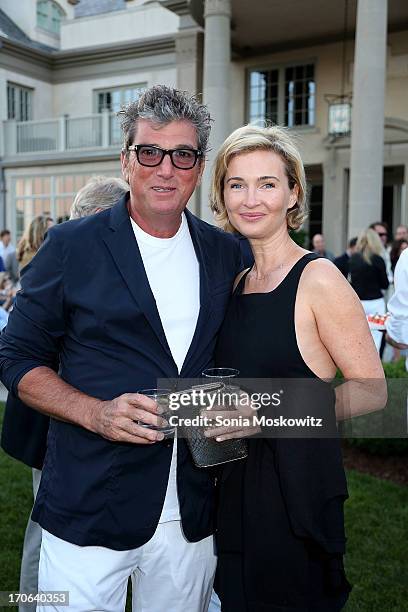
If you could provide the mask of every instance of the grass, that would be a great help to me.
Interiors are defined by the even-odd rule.
[[[350,497],[346,505],[346,526],[348,538],[348,553],[346,557],[346,567],[349,580],[354,587],[345,612],[400,612],[407,610],[408,594],[408,557],[407,553],[408,531],[408,487],[401,486],[350,470],[348,474]],[[13,460],[0,450],[0,590],[18,590],[20,558],[26,523],[32,505],[31,470],[25,466]],[[0,424],[3,416],[3,406],[0,406]]]
[[[408,488],[353,471],[348,471],[348,481],[350,498],[346,504],[346,527],[348,539],[346,562],[346,569],[348,578],[354,587],[345,611],[350,612],[401,612],[408,609],[408,557],[407,553],[408,533]]]
[[[18,591],[19,579],[19,572],[21,553],[26,524],[32,505],[32,484],[31,469],[9,457],[0,449],[0,573],[0,590],[13,590]],[[3,414],[3,404],[0,409],[1,423]]]

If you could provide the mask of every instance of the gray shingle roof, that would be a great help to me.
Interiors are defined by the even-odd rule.
[[[93,15],[115,11],[122,10],[126,8],[126,0],[81,0],[75,7],[75,17],[80,17]]]
[[[31,40],[8,16],[5,12],[0,9],[0,35],[13,41],[19,42],[36,49],[47,51],[55,51],[55,49],[41,43]]]

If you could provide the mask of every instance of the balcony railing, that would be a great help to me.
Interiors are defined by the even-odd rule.
[[[12,120],[3,122],[3,149],[0,154],[6,157],[30,153],[43,153],[86,150],[90,150],[120,146],[121,142],[121,131],[116,115],[108,112],[98,114],[76,117],[64,116],[60,118],[20,122]]]

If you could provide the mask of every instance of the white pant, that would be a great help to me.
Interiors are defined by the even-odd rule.
[[[159,524],[151,540],[139,548],[127,551],[118,551],[96,546],[81,547],[64,541],[43,530],[39,574],[39,591],[69,591],[69,606],[50,605],[37,607],[37,612],[49,612],[53,610],[60,612],[124,612],[125,606],[128,578],[132,577],[132,611],[137,612],[206,612],[210,600],[216,564],[212,535],[197,543],[189,543],[183,535],[179,520]]]
[[[366,315],[371,314],[385,314],[386,310],[386,306],[384,298],[377,298],[379,299],[367,300],[361,300],[362,305],[364,309]],[[371,333],[376,346],[378,352],[379,352],[383,335],[382,331],[375,330],[371,330]]]
[[[22,557],[20,575],[20,592],[25,593],[29,592],[36,593],[38,590],[38,571],[42,534],[42,530],[39,524],[31,520],[31,513],[27,525],[25,534]],[[41,478],[41,471],[32,467],[33,489],[34,502],[37,495]],[[19,612],[35,612],[36,608],[36,603],[25,602],[19,605]]]

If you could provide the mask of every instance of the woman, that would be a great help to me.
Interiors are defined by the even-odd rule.
[[[17,259],[19,263],[20,270],[30,262],[40,247],[44,240],[46,232],[53,224],[53,219],[47,216],[40,215],[34,218],[26,229],[17,247]]]
[[[408,246],[408,241],[405,239],[400,239],[394,241],[392,245],[390,253],[391,265],[391,270],[394,275],[395,267],[401,254]]]
[[[301,248],[290,238],[289,231],[298,229],[305,218],[306,183],[302,161],[289,133],[278,127],[245,126],[233,132],[222,145],[215,162],[212,186],[211,205],[219,222],[226,230],[239,232],[249,239],[255,259],[253,267],[238,276],[227,314],[220,333],[216,354],[216,365],[237,368],[242,378],[282,379],[295,378],[314,381],[325,390],[331,387],[322,380],[334,378],[337,367],[349,379],[383,379],[383,371],[372,341],[361,305],[346,280],[331,262]],[[217,539],[218,564],[216,589],[221,599],[223,612],[267,612],[282,610],[320,612],[340,610],[347,599],[349,590],[342,563],[344,544],[342,505],[347,493],[338,439],[275,439],[263,437],[263,432],[256,437],[248,438],[248,459],[226,464],[220,476]],[[249,434],[241,428],[219,426],[205,432],[219,441]],[[339,419],[345,416],[344,394],[339,391],[336,412]],[[334,411],[334,395],[331,390],[325,394],[331,403],[326,412]],[[377,394],[378,407],[384,403],[384,392]],[[353,412],[362,409],[362,405],[349,407]]]
[[[385,314],[386,310],[386,306],[382,291],[388,289],[389,283],[387,275],[385,263],[381,255],[382,251],[382,243],[377,233],[372,229],[367,229],[360,234],[357,244],[357,251],[350,259],[349,268],[351,285],[360,299],[366,314]],[[380,351],[383,332],[376,330],[371,331],[377,350]]]

